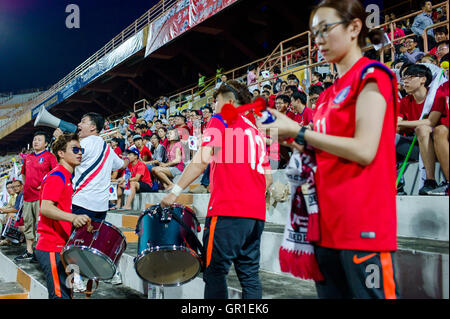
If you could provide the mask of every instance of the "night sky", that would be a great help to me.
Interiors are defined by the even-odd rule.
[[[102,47],[109,41],[153,6],[157,0],[22,0],[0,0],[0,92],[6,92],[37,88],[43,88],[53,85]],[[67,29],[66,24],[66,18],[71,14],[65,12],[68,4],[75,4],[79,6],[80,12],[80,29]]]

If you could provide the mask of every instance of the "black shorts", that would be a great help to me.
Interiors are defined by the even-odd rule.
[[[138,181],[139,185],[139,191],[138,189],[137,193],[148,192],[153,192],[155,191],[151,189],[153,188],[148,184],[144,182],[140,181]]]
[[[342,298],[375,299],[395,299],[399,298],[399,288],[395,278],[395,270],[393,258],[393,252],[380,252],[334,249],[317,246],[315,246],[315,252],[317,261],[321,272],[326,280],[316,283],[316,287],[319,298],[341,299]]]

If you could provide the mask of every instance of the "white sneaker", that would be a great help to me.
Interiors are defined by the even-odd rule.
[[[118,285],[122,284],[121,274],[120,271],[117,270],[113,277],[110,281],[111,284],[114,285]]]

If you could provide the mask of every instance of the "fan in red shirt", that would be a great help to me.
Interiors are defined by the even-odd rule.
[[[365,45],[368,32],[365,22],[366,13],[359,0],[323,0],[312,12],[310,21],[311,33],[321,53],[328,63],[335,63],[339,76],[333,85],[321,94],[317,102],[313,131],[307,125],[299,129],[298,124],[279,112],[272,110],[277,120],[271,124],[261,125],[263,129],[278,128],[278,137],[293,137],[301,150],[307,144],[315,149],[317,169],[314,177],[318,201],[320,237],[314,247],[317,263],[325,280],[315,283],[319,298],[398,298],[392,254],[397,249],[396,204],[395,135],[398,109],[396,77],[386,66],[363,57],[361,50]],[[376,266],[379,281],[366,286],[372,273],[366,271],[368,265]],[[383,38],[378,33],[373,33],[372,39]]]
[[[34,152],[26,156],[21,170],[22,178],[24,182],[23,191],[23,215],[24,233],[26,240],[26,251],[15,259],[16,261],[25,260],[33,256],[33,245],[36,239],[36,226],[39,215],[39,194],[43,177],[58,164],[55,156],[45,149],[48,145],[49,139],[46,133],[42,131],[38,131],[34,134],[33,143]]]
[[[243,298],[262,298],[259,274],[260,239],[264,226],[266,210],[265,192],[271,182],[270,168],[267,158],[264,137],[247,117],[240,115],[235,122],[226,123],[219,114],[226,102],[237,106],[250,103],[252,98],[246,86],[236,81],[223,82],[214,95],[216,102],[216,114],[211,119],[203,135],[201,147],[185,170],[177,183],[161,202],[162,207],[169,207],[187,186],[203,173],[209,163],[211,163],[211,180],[210,187],[211,193],[203,238],[204,247],[206,251],[206,263],[203,278],[205,282],[204,298],[228,298],[226,278],[230,265],[234,263],[242,288]]]
[[[126,185],[125,177],[126,171],[123,172],[123,176],[117,181],[118,185],[117,190],[117,195],[118,195],[116,208],[120,210],[130,210],[132,202],[136,194],[142,192],[152,192],[152,181],[150,173],[147,167],[139,158],[139,150],[136,148],[130,148],[126,152],[130,161],[128,168],[131,175],[129,180],[130,186],[130,192],[125,204],[121,209],[122,198]]]
[[[430,111],[428,118],[421,120],[409,122],[410,125],[417,127],[416,131],[419,138],[420,153],[422,157],[426,174],[426,179],[424,185],[419,191],[419,195],[436,195],[441,196],[448,195],[449,167],[449,101],[449,86],[447,81],[440,86],[436,93],[433,105]],[[442,185],[438,185],[435,180],[435,161],[436,157],[439,162],[442,170],[446,179]]]
[[[140,135],[136,135],[133,137],[133,141],[135,145],[139,151],[139,159],[145,162],[153,160],[152,159],[151,151],[148,148],[143,142],[143,140],[141,136]]]
[[[286,115],[293,120],[297,122],[301,126],[307,125],[312,122],[313,116],[313,110],[306,106],[307,98],[306,94],[300,91],[297,91],[292,94],[291,99],[291,104],[292,110],[287,112]]]
[[[65,134],[58,137],[52,146],[52,151],[58,160],[59,164],[45,176],[42,182],[40,196],[39,200],[40,204],[40,219],[37,227],[37,231],[40,235],[36,246],[35,255],[46,277],[49,299],[70,299],[72,296],[70,289],[66,284],[67,276],[61,259],[60,254],[70,236],[72,225],[78,228],[86,224],[91,219],[86,215],[77,215],[71,213],[72,199],[73,189],[71,179],[75,167],[81,164],[82,151],[77,134]]]

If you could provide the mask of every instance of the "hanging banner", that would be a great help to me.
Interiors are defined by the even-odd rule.
[[[147,40],[145,57],[146,57],[174,39],[186,31],[199,24],[238,0],[180,0],[165,13],[149,25],[149,31]]]
[[[108,53],[90,66],[48,99],[42,103],[33,108],[31,116],[33,120],[37,115],[43,105],[47,110],[63,101],[85,86],[110,70],[143,48],[143,29],[128,39],[112,51]]]

